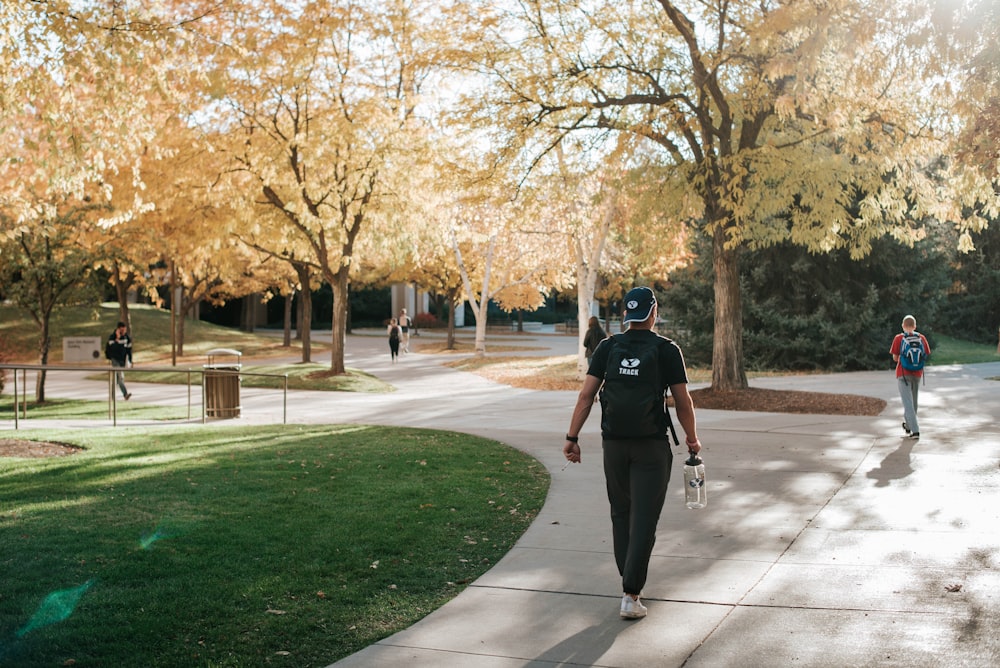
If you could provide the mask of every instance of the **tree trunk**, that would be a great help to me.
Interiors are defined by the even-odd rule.
[[[344,361],[346,328],[348,280],[348,267],[341,267],[330,282],[333,290],[333,307],[331,349],[331,363],[330,370],[332,374],[341,375],[346,372]]]
[[[712,365],[712,389],[716,391],[734,391],[749,388],[745,372],[742,335],[743,331],[743,317],[741,291],[739,276],[739,250],[725,247],[727,235],[725,226],[719,225],[713,234],[713,260],[715,305]]]
[[[449,292],[447,299],[448,303],[447,339],[446,350],[454,350],[456,346],[455,336],[456,328],[457,295]]]
[[[489,240],[488,248],[484,258],[484,270],[479,300],[476,300],[472,285],[471,279],[464,264],[457,240],[453,235],[452,242],[467,298],[472,305],[476,321],[475,328],[475,357],[486,357],[486,331],[489,301],[491,296],[490,289],[491,270],[496,240],[496,235],[492,235]]]
[[[587,290],[582,286],[578,288],[578,311],[577,315],[578,327],[577,376],[577,380],[584,380],[588,368],[588,362],[583,342],[589,328],[590,308],[592,293],[589,300],[586,295]]]
[[[299,301],[296,310],[296,331],[295,340],[301,340],[303,336],[303,313],[304,309],[303,304],[303,300],[307,295],[311,296],[311,291],[307,289],[301,292]]]
[[[589,366],[584,347],[584,339],[589,328],[589,320],[591,313],[591,307],[596,289],[596,282],[604,243],[602,238],[599,252],[594,256],[587,258],[582,257],[582,247],[578,246],[577,271],[577,312],[578,330],[577,377],[579,381],[584,379]]]
[[[131,332],[130,313],[127,298],[128,292],[133,284],[136,276],[130,272],[126,278],[122,279],[117,261],[113,264],[114,272],[114,282],[119,308],[119,312],[118,321],[126,323],[128,331]]]
[[[312,310],[312,295],[310,290],[304,290],[300,292],[299,309],[299,321],[298,338],[300,338],[302,347],[302,363],[311,363],[311,332]]]
[[[251,293],[243,298],[241,305],[241,325],[242,331],[250,333],[255,332],[257,317],[258,313],[259,293]]]
[[[48,358],[51,344],[50,321],[50,312],[42,313],[41,320],[41,328],[39,344],[39,364],[44,366],[48,364]],[[43,403],[45,400],[45,392],[46,370],[40,370],[37,375],[36,380],[35,397],[36,403]]]
[[[296,272],[300,287],[297,314],[297,328],[296,339],[302,341],[302,363],[311,363],[311,333],[312,311],[311,271],[309,266],[298,262],[293,262],[292,265]]]
[[[293,288],[290,293],[284,296],[283,313],[283,347],[290,347],[291,343],[291,331],[292,305],[295,292]]]
[[[617,209],[612,202],[605,205],[600,224],[588,239],[588,235],[574,235],[573,239],[577,265],[576,269],[578,313],[578,332],[577,375],[579,380],[584,380],[589,366],[583,342],[589,327],[589,321],[604,250],[611,225],[617,214]]]
[[[185,321],[186,309],[179,313],[176,319],[176,329],[175,333],[176,351],[178,357],[183,357],[184,353],[184,339],[185,327],[184,323]]]
[[[171,365],[176,367],[178,354],[176,337],[177,333],[177,329],[176,322],[178,318],[177,292],[176,269],[176,264],[174,260],[170,260],[169,267],[169,292],[171,343]]]
[[[475,305],[476,322],[475,333],[475,357],[486,357],[486,331],[488,319],[488,310],[489,302],[488,298],[483,297]]]

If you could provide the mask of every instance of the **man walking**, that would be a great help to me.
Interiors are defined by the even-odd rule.
[[[398,320],[398,325],[401,331],[401,346],[404,353],[409,353],[410,329],[412,325],[412,320],[404,307],[400,312]]]
[[[109,336],[105,350],[105,354],[114,368],[124,368],[132,365],[132,340],[127,331],[127,325],[123,322],[118,322],[116,328]],[[132,395],[127,389],[124,380],[124,373],[118,370],[115,374],[116,382],[125,400],[129,400]]]
[[[914,316],[906,315],[902,322],[903,333],[895,335],[889,351],[896,363],[895,374],[904,411],[904,421],[902,425],[906,438],[920,439],[920,430],[917,417],[919,388],[923,373],[924,363],[932,352],[925,336],[916,331],[916,322]]]
[[[697,436],[694,406],[687,388],[688,381],[682,352],[676,344],[652,331],[658,312],[655,296],[649,287],[636,287],[625,296],[623,324],[628,327],[625,332],[603,340],[594,352],[584,384],[576,403],[562,452],[569,462],[581,462],[579,433],[588,417],[599,389],[601,393],[602,417],[601,427],[605,478],[611,513],[615,559],[622,579],[623,595],[620,608],[620,616],[629,620],[644,617],[648,610],[640,601],[656,536],[656,528],[664,502],[672,466],[672,454],[668,440],[669,418],[665,404],[667,389],[673,395],[678,418],[685,433],[688,450],[695,454],[702,448]]]

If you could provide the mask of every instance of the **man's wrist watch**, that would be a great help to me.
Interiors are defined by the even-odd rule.
[[[565,437],[567,441],[574,443],[578,443],[579,438],[577,437],[579,436],[570,436],[568,433]]]

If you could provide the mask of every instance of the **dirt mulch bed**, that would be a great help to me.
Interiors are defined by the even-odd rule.
[[[40,458],[71,455],[80,452],[82,448],[66,444],[52,442],[34,441],[23,439],[0,439],[0,457]]]
[[[878,398],[857,395],[751,388],[739,391],[717,392],[709,388],[690,391],[691,395],[697,408],[724,410],[829,415],[878,416],[886,407],[886,401]]]
[[[752,387],[745,390],[728,392],[715,392],[710,388],[690,391],[697,409],[829,415],[877,416],[886,408],[886,402],[878,398],[856,395],[756,388]],[[527,389],[565,391],[578,391],[583,382],[577,377],[575,356],[551,357],[515,357],[496,356],[483,358],[465,358],[446,363],[449,367],[478,374],[493,381]]]

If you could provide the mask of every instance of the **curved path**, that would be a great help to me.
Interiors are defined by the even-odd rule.
[[[440,366],[440,355],[407,355],[391,366],[382,337],[350,336],[346,365],[374,373],[399,389],[386,395],[290,391],[290,423],[352,422],[449,429],[494,438],[530,453],[548,468],[553,478],[548,498],[536,521],[502,560],[450,602],[411,627],[335,664],[341,668],[380,666],[506,668],[526,666],[831,666],[1000,666],[1000,380],[1000,363],[930,368],[920,397],[922,440],[902,440],[900,407],[891,371],[758,379],[754,386],[861,394],[886,398],[890,407],[878,418],[697,411],[709,481],[709,507],[699,511],[684,510],[678,481],[683,454],[675,447],[675,469],[644,594],[649,616],[629,623],[617,616],[621,592],[612,554],[596,410],[582,433],[583,463],[562,470],[561,442],[575,399],[575,392],[540,392],[507,387]],[[281,422],[281,407],[273,392],[243,389],[241,424]],[[576,338],[540,335],[531,340],[556,355],[573,353]],[[182,391],[164,386],[137,386],[135,400],[155,391],[158,403],[183,400]],[[83,390],[78,384],[58,392],[51,376],[54,397]]]

